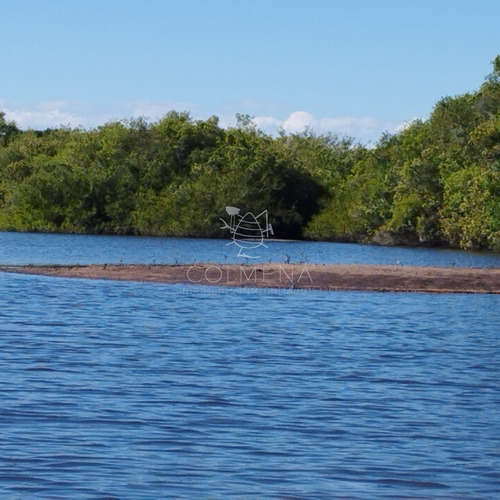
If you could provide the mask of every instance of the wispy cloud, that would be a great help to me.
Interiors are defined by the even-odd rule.
[[[21,107],[10,106],[6,103],[0,101],[0,109],[5,112],[7,119],[15,121],[20,128],[46,128],[64,125],[77,126],[83,126],[87,123],[87,118],[81,111],[78,106],[72,105],[66,101],[52,101],[42,102],[32,107],[21,106]]]
[[[258,128],[264,131],[276,131],[282,126],[282,122],[278,119],[271,116],[259,116],[252,119],[252,120]]]
[[[13,105],[0,100],[0,109],[6,113],[7,119],[15,121],[22,129],[30,128],[39,129],[64,126],[90,128],[98,126],[110,121],[133,117],[144,117],[151,121],[156,121],[173,109],[180,111],[188,111],[196,119],[206,119],[209,115],[192,102],[156,101],[144,99],[115,104],[105,109],[98,109],[88,103],[63,100],[42,102],[30,107]],[[316,117],[308,111],[300,110],[291,112],[284,119],[274,116],[273,110],[269,109],[270,113],[256,116],[252,120],[258,128],[265,132],[273,135],[282,130],[288,133],[299,133],[308,129],[320,134],[331,133],[350,136],[365,143],[376,142],[384,131],[396,133],[412,122],[389,123],[370,116],[355,117]],[[222,114],[213,113],[220,117],[220,123],[222,127],[235,126],[237,109],[231,116],[225,108]]]
[[[197,108],[191,103],[181,103],[169,101],[156,102],[147,100],[137,100],[113,105],[106,108],[97,110],[96,107],[84,102],[71,101],[65,100],[40,102],[32,106],[20,106],[0,100],[0,110],[4,112],[8,120],[15,121],[20,128],[43,129],[64,126],[89,128],[96,127],[110,121],[133,117],[143,117],[153,121],[157,120],[173,109],[180,111],[191,111]]]
[[[395,131],[398,133],[403,131],[409,128],[416,122],[420,119],[418,118],[412,118],[412,119],[404,121],[395,127]]]
[[[361,117],[317,117],[306,111],[294,111],[283,120],[270,116],[258,116],[253,119],[256,126],[269,133],[273,133],[281,129],[288,133],[299,133],[309,130],[319,134],[330,133],[342,135],[351,136],[364,142],[372,141],[376,141],[384,131],[396,132],[396,126],[388,122],[379,120],[375,118],[367,116]]]
[[[307,128],[319,133],[324,133],[329,132],[348,135],[352,135],[356,137],[366,137],[378,133],[384,125],[377,119],[370,117],[325,117],[315,118],[312,114],[305,111],[296,111],[292,113],[283,121],[282,126],[285,131],[295,133],[303,131]]]

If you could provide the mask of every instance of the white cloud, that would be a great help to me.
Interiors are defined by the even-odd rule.
[[[270,116],[258,116],[253,119],[258,128],[268,133],[273,134],[281,129],[288,133],[301,133],[308,129],[318,134],[331,133],[349,136],[366,143],[371,141],[375,142],[379,139],[383,132],[388,131],[392,133],[397,131],[396,126],[386,121],[382,121],[369,116],[361,117],[316,117],[307,111],[299,110],[291,113],[283,120]]]
[[[395,131],[398,133],[403,131],[409,128],[417,121],[418,121],[418,118],[412,118],[412,119],[404,121],[395,127]]]
[[[6,119],[14,121],[21,129],[38,129],[53,128],[64,126],[90,128],[102,125],[110,121],[133,117],[144,117],[152,121],[157,120],[173,109],[180,111],[190,111],[196,108],[192,103],[177,103],[170,101],[157,102],[145,100],[140,100],[116,104],[97,111],[95,107],[83,102],[63,100],[41,102],[29,107],[13,105],[0,100],[0,110],[5,113]]]
[[[72,110],[66,101],[51,101],[40,103],[32,108],[20,107],[22,108],[10,108],[2,104],[2,108],[6,115],[7,119],[15,121],[20,128],[45,128],[63,125],[70,125],[72,126],[83,125],[84,117],[75,110]]]
[[[366,136],[371,135],[379,130],[382,125],[379,121],[371,117],[341,117],[337,118],[322,118],[318,120],[320,129],[341,133],[345,133],[348,135],[355,135]]]
[[[281,121],[271,116],[261,116],[255,117],[252,121],[256,124],[257,128],[258,128],[264,131],[271,129],[276,131],[281,125]]]
[[[62,126],[79,127],[89,127],[101,124],[111,119],[112,115],[103,113],[99,114],[94,113],[87,104],[80,102],[75,102],[63,100],[57,101],[47,101],[41,102],[31,107],[7,105],[4,101],[0,101],[0,109],[4,111],[7,119],[15,121],[18,126],[23,129],[31,128],[34,129],[41,129],[58,127]]]
[[[110,121],[133,117],[144,117],[149,121],[156,121],[173,109],[180,111],[188,111],[194,119],[205,119],[210,116],[193,103],[187,102],[140,100],[118,103],[98,111],[88,103],[63,100],[41,102],[31,107],[10,105],[0,99],[0,110],[4,111],[7,119],[15,121],[21,129],[29,128],[40,129],[63,126],[92,128]],[[315,133],[321,134],[329,132],[352,137],[365,143],[376,142],[385,130],[395,134],[407,127],[413,120],[398,124],[385,122],[369,116],[359,117],[317,117],[304,110],[297,110],[289,114],[284,120],[270,114],[255,115],[253,122],[263,132],[274,135],[283,130],[288,133],[299,133],[309,129]],[[220,119],[220,126],[226,127],[235,125],[235,112],[231,117],[227,111],[221,114],[215,113]]]
[[[306,128],[314,128],[316,121],[311,113],[303,111],[296,111],[292,113],[283,121],[282,126],[285,131],[293,133],[303,132]]]
[[[318,133],[324,133],[329,132],[354,136],[355,137],[365,138],[381,132],[384,124],[372,117],[327,117],[315,118],[312,114],[305,111],[295,111],[288,116],[282,123],[282,127],[286,132],[293,133],[301,132],[308,128]]]

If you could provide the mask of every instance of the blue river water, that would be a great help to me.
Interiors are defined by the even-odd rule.
[[[397,247],[385,247],[366,245],[300,241],[265,241],[265,245],[254,250],[250,259],[237,258],[238,249],[231,240],[213,239],[164,238],[150,237],[14,233],[0,233],[0,265],[25,264],[94,264],[115,263],[132,264],[136,263],[157,264],[189,264],[199,262],[233,263],[276,262],[341,264],[361,264],[478,267],[500,267],[500,253],[473,252],[445,249]]]
[[[0,499],[48,498],[52,499],[255,498],[298,499],[321,498],[498,498],[500,494],[500,295],[412,294],[241,289],[58,278],[0,273]],[[107,238],[104,249],[90,237],[60,237],[58,247],[39,235],[16,235],[0,234],[1,263],[96,262],[126,260],[138,250],[136,239],[130,239],[132,250]],[[202,242],[195,240],[198,261],[210,260],[211,242],[205,259]],[[151,259],[148,243],[142,244],[144,262]],[[446,253],[465,265],[470,256]],[[495,255],[474,257],[491,259],[484,267],[495,266]],[[171,244],[156,238],[152,246]],[[417,258],[401,252],[397,259]],[[435,265],[436,255],[426,265]]]

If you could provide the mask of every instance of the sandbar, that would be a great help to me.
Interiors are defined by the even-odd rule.
[[[392,265],[333,265],[311,264],[286,264],[272,263],[249,265],[206,263],[198,263],[190,265],[149,265],[145,264],[83,265],[1,266],[0,271],[68,278],[98,279],[177,284],[197,286],[242,287],[340,291],[408,292],[500,294],[500,268],[423,267]]]

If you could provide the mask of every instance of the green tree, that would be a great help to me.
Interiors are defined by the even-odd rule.
[[[15,122],[5,120],[5,112],[0,112],[0,146],[6,147],[13,138],[20,133],[20,131],[17,126]]]

